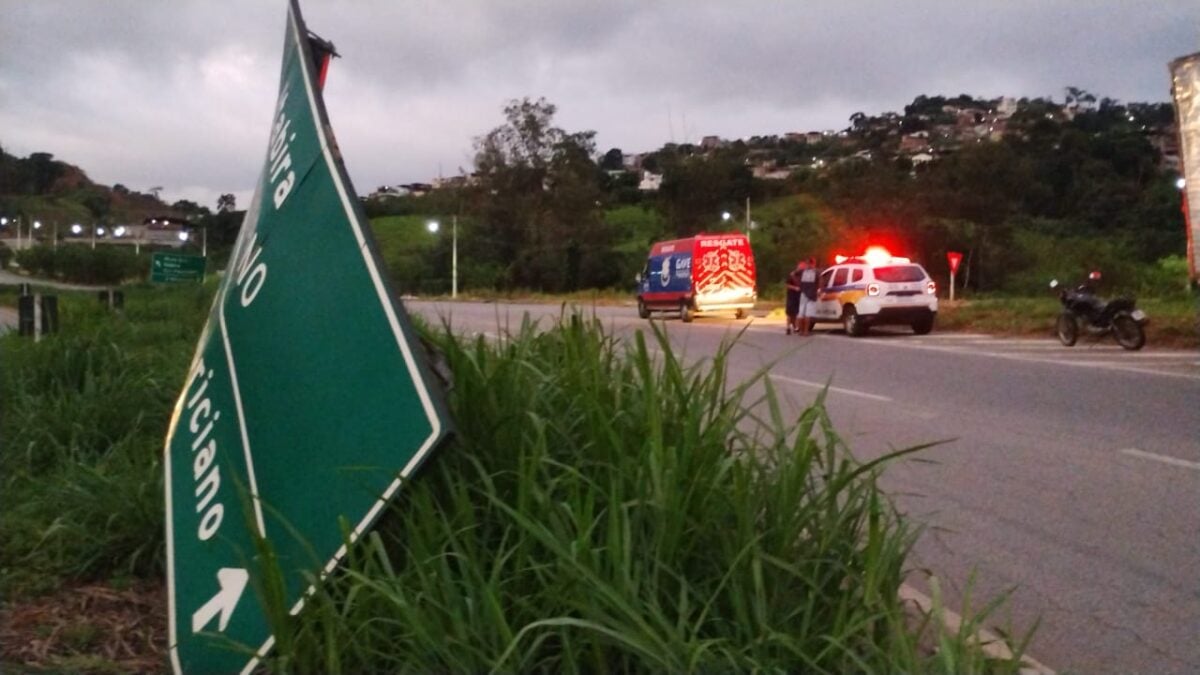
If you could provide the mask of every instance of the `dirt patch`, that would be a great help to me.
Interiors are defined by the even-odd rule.
[[[167,627],[166,593],[161,583],[136,582],[126,587],[116,588],[104,585],[75,586],[47,596],[7,603],[0,610],[0,663],[4,672],[35,672],[44,671],[90,673],[160,673],[166,671]]]

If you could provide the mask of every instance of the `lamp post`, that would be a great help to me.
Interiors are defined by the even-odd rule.
[[[746,197],[745,222],[745,230],[748,242],[751,236],[751,230],[754,229],[755,224],[751,219],[751,209],[750,198]],[[721,214],[722,223],[729,223],[733,218],[733,214],[728,211],[723,211]]]
[[[453,299],[457,297],[457,215],[455,214],[452,218],[452,290],[451,295]],[[427,228],[429,232],[435,234],[439,231],[440,223],[435,220],[427,221]]]
[[[751,206],[750,197],[746,197],[746,213],[745,211],[747,241],[750,241],[752,226],[753,224],[751,220]]]

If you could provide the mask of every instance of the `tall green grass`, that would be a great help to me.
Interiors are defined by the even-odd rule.
[[[598,325],[573,316],[544,331],[528,324],[502,344],[455,340],[447,331],[433,336],[454,373],[450,398],[459,434],[406,488],[376,530],[351,550],[346,565],[320,586],[301,615],[289,619],[280,601],[267,601],[278,638],[270,669],[285,672],[653,672],[784,670],[808,672],[944,672],[1015,671],[1015,664],[989,664],[966,635],[942,633],[935,622],[906,611],[897,596],[915,531],[902,521],[874,483],[881,466],[916,447],[868,464],[855,462],[830,424],[820,398],[796,420],[786,419],[767,378],[736,384],[725,379],[728,346],[705,363],[687,366],[677,360],[663,334],[619,344]]]
[[[448,394],[459,434],[408,484],[375,530],[351,548],[345,564],[320,585],[301,614],[290,617],[278,571],[258,588],[278,641],[266,667],[282,672],[798,670],[808,672],[1013,672],[1015,663],[986,661],[967,631],[943,632],[937,619],[907,611],[896,595],[916,531],[900,519],[874,481],[887,462],[917,447],[868,464],[857,463],[828,421],[820,397],[796,419],[786,417],[767,378],[738,383],[726,380],[727,347],[702,363],[684,365],[661,332],[619,342],[599,325],[569,314],[552,327],[527,324],[499,343],[454,337],[449,329],[423,329],[454,377]],[[107,312],[88,293],[63,297],[62,334],[35,343],[10,334],[0,339],[0,590],[8,600],[67,581],[125,576],[160,578],[163,572],[161,439],[214,290],[210,287],[130,287],[124,313]],[[270,569],[270,546],[264,542],[257,556]],[[963,625],[974,626],[995,606],[990,604]]]
[[[66,579],[81,580],[125,575],[150,576],[160,573],[163,559],[161,450],[168,419],[211,297],[212,287],[145,288],[128,287],[124,312],[111,312],[88,293],[60,293],[60,333],[35,342],[10,332],[0,338],[0,590],[6,597],[48,590]]]

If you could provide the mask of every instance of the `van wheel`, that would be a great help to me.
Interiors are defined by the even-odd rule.
[[[690,304],[686,301],[681,301],[680,306],[680,318],[684,323],[688,323],[692,322],[693,316],[693,312]]]
[[[843,311],[842,319],[844,328],[846,334],[855,337],[863,336],[867,331],[867,325],[857,313],[853,306],[847,304]]]
[[[746,318],[746,311],[740,308],[735,311],[735,318],[739,320]]]
[[[650,317],[650,313],[644,302],[642,298],[639,297],[637,301],[637,308],[639,317],[643,319],[647,319]]]

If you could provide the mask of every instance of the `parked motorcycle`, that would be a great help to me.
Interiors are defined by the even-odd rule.
[[[1136,300],[1129,297],[1119,297],[1106,301],[1097,297],[1089,284],[1084,284],[1074,289],[1061,288],[1059,297],[1064,309],[1057,319],[1056,332],[1061,344],[1070,347],[1076,343],[1081,332],[1098,339],[1110,333],[1125,350],[1139,350],[1145,343],[1144,327],[1148,322],[1148,318],[1142,310],[1136,308]],[[1050,285],[1051,289],[1060,287],[1057,280],[1051,280]]]

